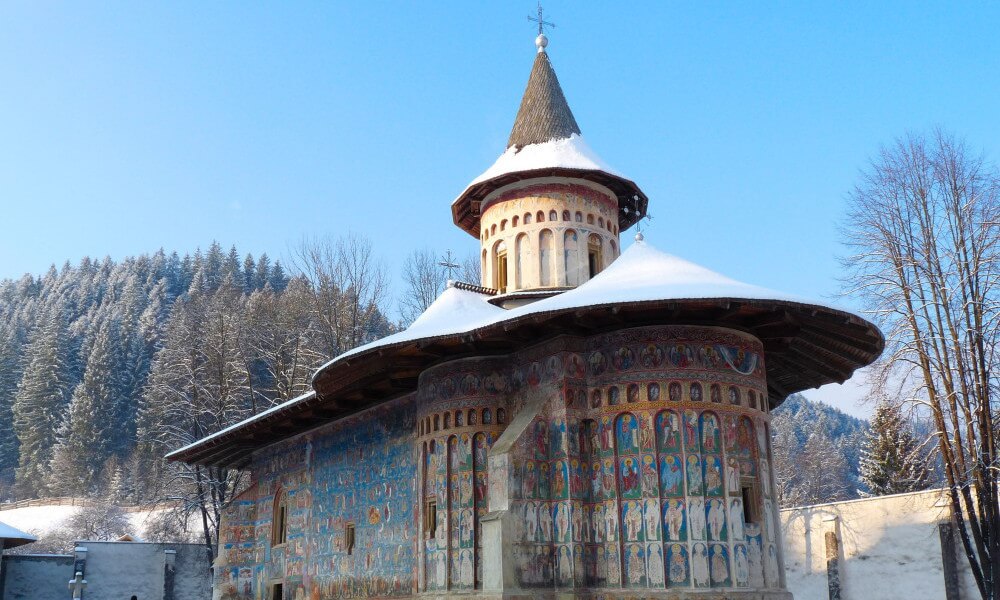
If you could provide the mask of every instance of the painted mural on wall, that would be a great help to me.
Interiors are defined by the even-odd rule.
[[[405,398],[272,449],[255,459],[255,485],[228,509],[224,527],[220,534],[220,566],[217,570],[217,583],[230,598],[268,600],[269,583],[281,581],[286,598],[350,598],[374,596],[404,596],[412,594],[415,570],[415,479],[417,471],[414,453],[415,401]],[[271,546],[274,493],[279,490],[287,495],[287,543]],[[348,525],[354,525],[356,543],[348,554],[345,537]]]
[[[712,329],[662,328],[658,331],[631,330],[592,341],[590,350],[557,354],[564,375],[561,398],[553,398],[520,439],[507,460],[512,466],[507,491],[525,526],[515,565],[523,587],[578,586],[637,588],[726,588],[778,586],[777,568],[765,582],[767,553],[776,554],[774,543],[762,537],[771,506],[768,479],[759,477],[761,469],[769,473],[765,437],[756,435],[767,419],[763,360],[757,340]],[[756,511],[744,510],[744,491],[755,497]],[[528,363],[528,373],[545,370]],[[529,395],[534,379],[527,377]],[[553,395],[544,386],[538,393]]]
[[[522,588],[688,589],[779,588],[780,575],[769,452],[766,388],[760,342],[742,334],[713,328],[653,327],[627,330],[588,339],[560,338],[509,357],[473,358],[441,364],[421,375],[418,392],[255,457],[255,485],[228,511],[217,583],[234,598],[264,599],[270,582],[282,580],[286,598],[333,598],[411,595],[422,592],[470,592],[483,587],[484,571],[493,565],[483,553],[483,519],[492,509],[513,517],[513,539],[503,539],[511,552],[517,585]],[[289,499],[288,543],[270,547],[273,495],[280,486]],[[345,547],[346,525],[355,526],[356,546],[349,556]],[[493,451],[502,438],[504,454]]]

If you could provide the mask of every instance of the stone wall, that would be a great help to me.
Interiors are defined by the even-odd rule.
[[[921,492],[786,509],[780,513],[784,542],[788,589],[801,599],[828,598],[832,578],[829,572],[830,561],[835,559],[840,600],[894,600],[900,598],[939,598],[943,600],[978,598],[978,593],[963,551],[956,535],[951,553],[957,573],[957,597],[946,594],[944,567],[945,563],[940,526],[949,527],[951,513],[944,493],[940,489]],[[832,533],[837,543],[828,554],[827,547]]]
[[[4,600],[66,600],[70,595],[66,584],[72,577],[74,557],[70,555],[7,555],[2,557],[2,588],[0,588],[0,597]]]
[[[73,577],[75,568],[82,564],[87,585],[84,598],[97,599],[113,598],[127,600],[134,596],[139,600],[208,600],[212,595],[212,579],[204,546],[197,544],[165,544],[134,542],[89,542],[81,542],[76,556],[50,555],[12,555],[3,557],[3,588],[1,598],[5,600],[65,600],[71,596],[67,584]]]

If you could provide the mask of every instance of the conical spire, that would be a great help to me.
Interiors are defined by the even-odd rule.
[[[581,132],[564,96],[545,49],[544,36],[539,35],[538,50],[526,89],[506,148],[514,147],[518,150],[527,145],[543,143],[548,141],[568,138],[574,133],[579,135]]]

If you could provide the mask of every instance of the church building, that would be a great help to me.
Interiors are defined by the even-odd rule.
[[[225,512],[215,573],[215,597],[263,600],[385,597],[790,599],[785,583],[771,452],[770,412],[791,393],[846,379],[879,356],[885,343],[876,326],[852,314],[731,279],[652,247],[639,233],[622,248],[623,233],[646,215],[647,197],[636,183],[607,166],[585,143],[550,62],[545,35],[539,35],[531,74],[504,154],[450,204],[454,223],[480,242],[482,282],[453,283],[409,328],[336,357],[314,373],[312,391],[171,453],[171,460],[249,470],[252,484]]]

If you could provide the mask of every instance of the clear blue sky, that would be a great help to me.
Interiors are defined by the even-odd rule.
[[[400,3],[377,2],[253,3],[217,2],[49,3],[8,1],[0,4],[0,278],[17,276],[88,255],[118,258],[160,248],[188,253],[213,241],[281,258],[301,236],[354,231],[371,238],[393,273],[411,248],[428,245],[466,255],[478,244],[451,224],[449,202],[502,152],[534,55],[531,1]],[[586,139],[607,162],[639,183],[651,200],[648,239],[661,248],[748,282],[822,299],[838,291],[838,231],[847,191],[878,146],[907,131],[944,126],[993,158],[1000,149],[1000,4],[841,3],[590,3],[550,0],[545,9],[558,26],[550,35],[550,56]]]

